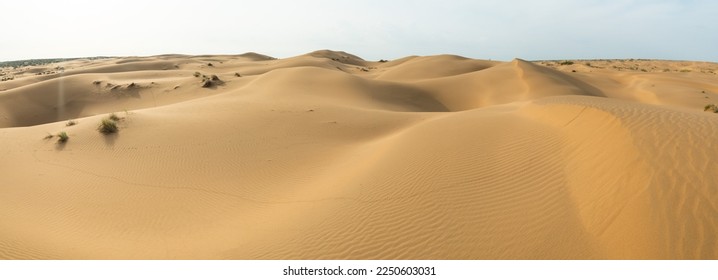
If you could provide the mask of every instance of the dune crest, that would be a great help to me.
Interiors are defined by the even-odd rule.
[[[704,111],[706,104],[718,104],[718,64],[662,61],[485,61],[450,55],[413,56],[387,61],[368,61],[346,52],[323,50],[281,60],[257,53],[209,56],[165,55],[150,57],[83,59],[44,65],[0,69],[4,77],[14,77],[0,83],[0,259],[717,259],[718,253],[718,177],[710,176],[718,170],[718,114]],[[115,112],[118,133],[104,134],[97,131],[99,122]],[[58,141],[61,131],[69,138]]]

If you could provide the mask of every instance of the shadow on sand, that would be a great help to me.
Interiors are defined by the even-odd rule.
[[[106,134],[102,134],[105,144],[107,148],[113,148],[117,139],[119,138],[119,134],[116,132],[114,133]]]

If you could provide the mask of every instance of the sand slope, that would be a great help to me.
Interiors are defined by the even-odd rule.
[[[714,259],[718,258],[718,177],[711,175],[718,172],[718,114],[703,111],[703,105],[718,102],[717,64],[656,61],[637,61],[651,72],[625,67],[625,61],[597,61],[560,65],[556,62],[484,61],[452,56],[411,57],[385,62],[370,62],[348,53],[324,50],[281,60],[255,53],[232,56],[187,56],[179,55],[75,61],[15,70],[16,79],[0,83],[0,259]],[[96,129],[100,120],[114,111],[121,117],[118,134],[102,135]],[[43,137],[63,131],[71,137],[64,145]],[[215,75],[224,82],[203,89],[201,77]],[[36,75],[59,66],[65,67],[63,73]],[[78,124],[65,126],[70,118]]]

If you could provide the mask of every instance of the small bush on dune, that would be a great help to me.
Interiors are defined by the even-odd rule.
[[[73,126],[77,124],[77,122],[73,120],[69,120],[66,124],[66,126]]]
[[[718,105],[714,104],[709,104],[704,106],[704,111],[710,111],[714,113],[718,113]]]
[[[58,138],[57,142],[60,143],[64,143],[68,141],[69,137],[66,132],[65,133],[64,131],[57,134]]]
[[[224,83],[217,75],[211,75],[210,77],[204,76],[202,82],[202,87],[205,88],[209,88],[213,87],[217,85],[220,85]]]
[[[108,120],[109,119],[113,121],[119,121],[121,118],[114,113],[112,113],[108,116]]]
[[[98,127],[98,131],[99,131],[104,134],[110,134],[115,133],[118,131],[118,127],[116,122],[117,121],[109,118],[105,118],[107,119],[103,119]]]
[[[570,61],[566,60],[568,61],[563,61],[558,64],[562,65],[572,65],[575,63],[572,61]]]

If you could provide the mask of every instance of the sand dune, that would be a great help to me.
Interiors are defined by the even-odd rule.
[[[718,178],[711,175],[718,171],[718,114],[703,111],[705,105],[718,102],[718,64],[674,61],[576,61],[572,64],[555,61],[530,62],[518,59],[507,62],[477,60],[448,55],[424,57],[412,56],[386,62],[367,61],[349,53],[324,50],[282,60],[255,53],[217,56],[170,55],[77,61],[1,70],[15,78],[0,85],[0,259],[717,259],[718,251]],[[119,116],[119,133],[104,135],[96,130],[101,120],[114,112]],[[67,132],[68,142],[45,136]],[[222,80],[203,88],[213,74]]]

